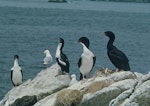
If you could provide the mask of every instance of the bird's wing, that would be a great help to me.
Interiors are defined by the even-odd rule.
[[[11,70],[11,80],[14,86],[15,86],[15,85],[12,79],[13,75],[13,70]]]
[[[66,64],[62,59],[58,58],[58,62],[62,65],[66,66]]]
[[[52,62],[52,58],[50,57],[46,57],[42,60],[45,62]]]
[[[11,80],[13,75],[13,70],[11,70]]]
[[[65,64],[69,66],[69,61],[66,55],[62,53],[61,55],[61,59]]]
[[[80,80],[84,79],[83,78],[83,77],[86,78],[86,75],[82,76],[84,75],[80,72]]]
[[[93,59],[93,67],[94,67],[96,60],[96,56],[94,56]]]
[[[91,72],[95,64],[96,60],[96,56],[94,56],[93,59],[93,66],[90,72]]]
[[[20,72],[21,70],[22,79],[23,81],[23,73],[21,68]]]
[[[118,61],[119,62],[128,62],[128,58],[126,56],[122,51],[118,50],[111,50],[108,54],[110,58],[110,59],[114,59]]]
[[[78,62],[78,67],[82,66],[81,65],[82,58],[80,57],[79,61]]]

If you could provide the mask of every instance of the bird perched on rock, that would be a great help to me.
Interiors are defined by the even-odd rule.
[[[71,75],[71,80],[69,86],[71,86],[79,82],[76,80],[76,75],[74,74]]]
[[[61,69],[61,70],[63,74],[68,73],[69,73],[69,68],[70,66],[69,61],[67,57],[63,52],[62,50],[64,46],[64,39],[63,38],[59,38],[59,42],[56,52],[56,57],[55,55],[56,59],[56,60]]]
[[[83,47],[83,53],[82,53],[80,58],[78,62],[78,66],[80,71],[80,81],[81,79],[85,80],[85,76],[90,73],[92,69],[95,64],[96,60],[96,58],[93,53],[89,50],[89,47],[90,43],[88,38],[86,37],[81,37],[81,39],[80,37],[78,41]]]
[[[115,34],[111,31],[107,31],[103,33],[108,37],[109,37],[109,40],[107,46],[107,54],[110,60],[114,66],[120,70],[126,70],[124,71],[129,70],[130,70],[129,61],[126,55],[120,50],[113,45],[113,43],[115,39]]]
[[[14,55],[14,65],[11,69],[11,79],[14,86],[20,86],[18,85],[22,84],[23,81],[21,80],[23,80],[23,76],[21,67],[20,67],[18,62],[19,56],[18,55]]]
[[[46,65],[51,63],[53,59],[52,58],[51,54],[49,50],[44,50],[44,52],[45,56],[43,60],[43,64],[45,64]]]

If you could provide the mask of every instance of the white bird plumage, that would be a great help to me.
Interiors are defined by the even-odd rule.
[[[90,43],[88,38],[86,37],[81,37],[81,39],[80,37],[78,41],[83,47],[83,53],[82,53],[80,58],[78,62],[78,66],[80,71],[80,81],[81,79],[85,80],[86,75],[88,75],[91,71],[95,64],[96,58],[93,53],[89,50],[89,47]]]
[[[62,43],[59,43],[56,50],[56,55],[55,56],[56,58],[60,58],[60,50],[62,46]]]
[[[81,43],[83,46],[83,52],[81,56],[82,60],[82,64],[80,68],[80,70],[83,75],[87,75],[91,70],[93,66],[93,60],[94,54],[82,43]]]
[[[11,79],[14,86],[20,86],[18,85],[22,84],[23,77],[22,72],[22,70],[20,66],[19,65],[18,60],[19,56],[17,55],[15,55],[14,58],[14,65],[11,69]]]
[[[71,86],[79,82],[76,80],[76,75],[74,74],[71,75],[71,80],[69,86]]]
[[[70,73],[69,72],[69,68],[70,66],[69,61],[66,54],[64,54],[62,48],[63,50],[64,44],[64,39],[63,38],[59,38],[59,42],[56,50],[56,56],[55,54],[57,64],[58,64],[61,69],[62,74]]]
[[[57,49],[56,48],[56,53],[55,57],[59,59],[58,60],[62,65],[66,66],[66,63],[65,62],[61,60],[61,55],[60,57],[61,53],[60,50],[62,46],[62,43],[59,43]]]
[[[49,50],[44,50],[44,52],[45,56],[43,60],[43,64],[50,64],[53,60],[53,59]]]

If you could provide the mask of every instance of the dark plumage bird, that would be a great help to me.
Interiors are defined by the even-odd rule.
[[[63,52],[62,50],[64,46],[64,40],[61,38],[59,38],[59,42],[56,52],[56,60],[61,69],[62,73],[69,73],[69,67],[70,67],[68,58],[67,57]]]
[[[20,86],[18,85],[22,84],[23,76],[21,66],[20,68],[18,61],[19,57],[20,56],[16,55],[14,57],[14,65],[11,69],[11,79],[14,86]]]
[[[86,76],[86,75],[90,73],[92,69],[95,64],[96,58],[93,53],[89,50],[89,46],[90,44],[89,39],[86,37],[81,37],[78,41],[83,47],[83,52],[78,62],[78,66],[80,70],[80,80],[83,79],[84,80]]]
[[[107,31],[103,33],[110,38],[109,39],[107,46],[107,53],[110,60],[114,66],[120,70],[126,70],[124,71],[129,70],[130,70],[129,61],[126,55],[121,51],[113,45],[114,39],[115,41],[115,36],[113,32],[111,31]]]

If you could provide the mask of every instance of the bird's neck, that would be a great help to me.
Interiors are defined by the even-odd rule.
[[[56,51],[56,58],[59,58],[61,53],[62,53],[62,43],[59,43],[57,48]]]
[[[18,59],[15,59],[14,62],[14,67],[17,66],[19,66],[18,61]]]
[[[110,50],[113,46],[114,39],[109,39],[107,46],[107,50],[108,48]]]
[[[83,47],[83,52],[87,51],[88,49],[85,45],[81,43]]]
[[[83,49],[83,53],[86,54],[90,54],[92,52],[83,44],[82,43]]]

